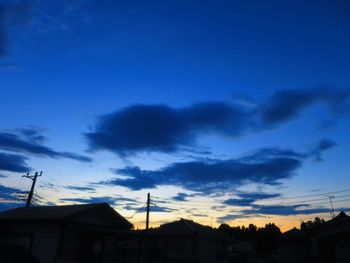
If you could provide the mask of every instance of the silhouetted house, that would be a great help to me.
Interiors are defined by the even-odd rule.
[[[180,220],[162,225],[152,233],[150,233],[151,238],[153,238],[153,242],[159,251],[164,261],[162,262],[184,262],[217,263],[228,262],[228,238],[217,230],[211,228],[194,222],[190,220],[180,219]]]
[[[320,262],[345,263],[350,262],[350,217],[343,212],[341,212],[338,216],[322,224],[322,225],[313,236],[312,240],[314,245],[314,254],[318,257]]]
[[[30,253],[42,263],[105,262],[114,262],[114,255],[115,243],[124,238],[132,227],[132,224],[125,219],[106,203],[99,203],[95,204],[75,205],[20,208],[10,210],[0,213],[0,248],[0,254],[4,249],[11,249],[15,251],[25,251]]]
[[[293,262],[297,263],[298,262],[310,262],[313,258],[312,254],[312,250],[311,243],[309,239],[304,232],[296,228],[295,228],[283,233],[279,238],[276,247],[276,255],[279,262],[291,263]]]

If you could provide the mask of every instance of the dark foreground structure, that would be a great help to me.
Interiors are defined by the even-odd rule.
[[[70,262],[113,262],[114,243],[119,240],[124,238],[129,235],[133,225],[120,215],[106,203],[100,203],[97,204],[57,206],[18,208],[0,213],[0,243],[1,263],[26,262],[57,263]],[[22,257],[26,257],[26,261],[19,261]],[[23,255],[19,259],[18,255]]]
[[[270,263],[317,263],[350,263],[350,217],[343,212],[331,220],[298,229],[293,229],[282,234],[273,224],[268,224],[259,235],[251,235],[247,238],[238,234],[228,225],[216,229],[196,223],[191,220],[182,219],[162,225],[158,228],[142,231],[133,230],[133,225],[106,203],[96,204],[18,208],[0,213],[0,263],[30,262],[51,263],[173,263]]]

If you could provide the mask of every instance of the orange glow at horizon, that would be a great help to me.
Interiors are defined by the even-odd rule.
[[[224,222],[231,226],[243,226],[248,227],[250,223],[255,225],[259,228],[264,226],[269,223],[273,223],[280,228],[281,232],[285,232],[293,228],[300,228],[301,222],[305,221],[314,220],[317,216],[327,221],[330,219],[328,213],[321,213],[323,214],[304,215],[282,216],[268,216],[254,217],[238,219],[230,221]],[[150,227],[158,227],[163,224],[170,222],[179,220],[181,217],[167,217],[164,215],[154,215],[150,214]],[[216,222],[215,218],[206,218],[194,217],[190,218],[182,217],[186,219],[192,220],[197,223],[215,228],[219,227],[220,223]],[[141,215],[133,220],[128,220],[134,224],[135,229],[145,229],[145,215]]]

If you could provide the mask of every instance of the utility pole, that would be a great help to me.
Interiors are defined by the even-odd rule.
[[[31,203],[34,193],[35,186],[37,178],[38,176],[39,178],[42,174],[42,172],[40,172],[40,174],[37,172],[35,172],[35,174],[31,176],[31,174],[30,176],[28,172],[27,175],[23,175],[22,177],[28,178],[32,180],[31,190],[30,191],[28,195],[28,197],[26,203],[26,207],[30,207]]]
[[[146,216],[146,232],[149,228],[149,220],[150,204],[150,193],[148,193],[147,196],[147,201]]]
[[[329,197],[330,202],[331,206],[331,213],[333,219],[334,217],[334,209],[332,199],[335,197],[332,195],[326,197]]]

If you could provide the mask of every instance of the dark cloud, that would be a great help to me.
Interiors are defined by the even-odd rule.
[[[191,216],[196,217],[208,217],[208,214],[195,213],[191,213]]]
[[[234,189],[236,187],[251,183],[276,186],[281,184],[283,180],[291,178],[302,165],[307,160],[315,157],[315,150],[304,153],[296,152],[290,149],[270,148],[263,148],[252,152],[244,156],[234,159],[220,159],[200,158],[190,161],[173,163],[157,170],[144,170],[136,166],[129,166],[118,169],[111,169],[118,177],[108,180],[95,183],[96,186],[101,185],[119,185],[134,190],[149,189],[164,185],[172,185],[181,187],[187,190],[197,192],[193,194],[179,193],[171,199],[178,201],[187,201],[187,198],[197,195],[214,195],[221,196],[223,192]],[[225,201],[226,205],[249,206],[259,200],[279,197],[279,194],[271,194],[259,192],[253,193],[237,193],[237,198],[232,198]],[[335,145],[331,140],[323,140],[315,147],[318,155]]]
[[[22,135],[29,141],[37,143],[43,143],[48,140],[47,139],[47,138],[41,134],[42,129],[38,127],[32,126],[34,127],[23,128],[15,130],[20,134]]]
[[[45,182],[41,182],[40,185],[40,187],[49,189],[53,189],[57,187],[58,186],[52,183]]]
[[[13,200],[16,198],[15,195],[17,193],[23,193],[23,191],[19,190],[19,189],[6,186],[0,184],[0,199]]]
[[[138,167],[129,167],[113,170],[120,177],[107,181],[99,182],[103,184],[120,185],[134,190],[138,190],[146,188],[154,188],[160,185],[177,185],[189,190],[207,193],[219,192],[250,182],[272,185],[280,184],[280,180],[290,178],[294,173],[302,164],[302,159],[294,157],[298,154],[291,151],[294,154],[288,155],[286,151],[282,150],[274,149],[274,151],[259,151],[243,158],[223,160],[215,159],[206,159],[187,162],[174,163],[159,170],[143,170]]]
[[[18,134],[6,132],[0,132],[0,149],[8,151],[28,153],[33,154],[44,157],[56,158],[66,158],[71,159],[82,162],[92,162],[92,159],[89,157],[69,152],[59,152],[41,144],[40,142],[44,140],[44,137],[39,135],[38,132],[33,130],[30,134],[28,129],[25,132],[25,136]]]
[[[152,213],[155,212],[172,212],[176,210],[174,209],[163,206],[155,205],[151,205],[150,207],[150,211],[151,209]],[[145,212],[145,209],[144,210]]]
[[[238,134],[247,127],[246,120],[249,120],[246,113],[241,109],[225,103],[202,103],[186,108],[177,109],[164,105],[135,105],[114,113],[102,116],[94,130],[86,135],[91,150],[109,150],[120,155],[126,155],[144,151],[174,152],[189,146],[194,146],[196,142],[196,138],[199,133],[208,133],[213,132]]]
[[[94,192],[95,192],[96,189],[92,187],[75,186],[74,186],[65,186],[64,188],[71,190],[79,191]]]
[[[20,44],[13,41],[10,37],[12,32],[16,32],[17,36],[22,36],[27,39],[31,39],[39,36],[46,35],[53,32],[69,32],[72,28],[73,24],[78,24],[85,23],[90,20],[91,16],[88,15],[90,0],[63,0],[47,1],[25,0],[0,0],[0,59],[9,55],[10,46]]]
[[[153,204],[150,205],[150,210],[152,213],[157,212],[171,212],[175,211],[175,209],[169,208],[164,206]],[[145,213],[147,208],[145,206],[141,207],[134,204],[128,205],[123,206],[123,209],[130,211]]]
[[[190,197],[191,197],[191,195],[184,193],[178,193],[177,195],[172,197],[173,200],[178,201],[187,201],[187,198]]]
[[[297,117],[305,109],[316,104],[321,103],[325,104],[332,112],[340,112],[344,111],[349,113],[350,109],[350,90],[348,89],[341,90],[329,87],[321,87],[323,88],[305,89],[293,89],[277,91],[264,103],[260,106],[259,111],[261,112],[262,122],[266,125],[271,124],[273,125],[288,121]]]
[[[149,173],[155,172],[156,174],[156,171],[144,171],[142,170],[138,167],[125,167],[127,168],[117,169],[113,169],[114,173],[118,175],[125,175],[130,177],[131,178],[126,178],[120,179],[118,178],[107,181],[103,181],[96,184],[117,185],[123,186],[134,190],[139,190],[147,188],[154,188],[160,183],[159,178],[157,178],[151,174]]]
[[[315,88],[313,89],[303,89],[285,90],[276,92],[265,102],[248,107],[242,104],[217,102],[200,103],[181,108],[175,108],[165,105],[133,105],[112,113],[101,116],[91,132],[85,133],[91,151],[107,150],[122,156],[135,154],[141,152],[163,152],[167,153],[198,148],[198,137],[204,134],[218,134],[230,137],[235,137],[254,132],[260,132],[277,127],[285,122],[295,119],[307,108],[317,104],[323,104],[333,114],[350,113],[350,90],[343,90],[327,88]]]
[[[223,202],[225,205],[236,206],[250,206],[257,200],[251,199],[241,199],[235,198],[232,198],[228,199]]]
[[[122,206],[124,210],[133,211],[144,212],[146,211],[146,207],[144,206],[140,208],[140,203],[134,199],[122,197],[123,196],[103,196],[101,197],[97,197],[75,198],[61,198],[60,201],[65,202],[79,203],[81,204],[98,203],[105,202],[113,206]],[[151,204],[149,209],[153,212],[151,213],[158,212],[171,212],[175,210],[164,206],[163,206],[156,204]]]
[[[297,205],[292,205],[284,206],[286,205],[260,206],[254,206],[254,207],[250,209],[246,209],[242,211],[241,212],[245,214],[254,214],[273,215],[280,215],[284,216],[293,215],[306,214],[304,215],[319,213],[326,213],[330,212],[330,208],[309,208],[309,206],[304,204],[295,204]]]
[[[0,59],[8,54],[9,37],[8,36],[10,28],[19,26],[29,20],[29,12],[33,1],[27,0],[23,0],[21,1],[0,1]]]
[[[227,205],[238,206],[250,206],[256,202],[256,201],[269,199],[273,198],[280,197],[280,194],[274,193],[273,194],[258,192],[254,192],[256,193],[241,193],[236,195],[240,198],[231,198],[224,201],[223,203]]]
[[[306,154],[298,152],[288,149],[283,149],[276,147],[267,147],[265,148],[261,148],[257,150],[253,151],[253,153],[251,154],[246,155],[240,158],[239,160],[243,162],[249,162],[247,163],[261,161],[277,157],[285,157],[299,159],[304,159],[308,157],[308,154]]]
[[[310,155],[314,157],[314,160],[319,161],[323,161],[322,153],[338,145],[337,144],[337,143],[329,139],[324,139],[320,141],[315,148],[311,151]]]
[[[0,58],[6,55],[7,52],[6,51],[7,39],[6,34],[5,17],[5,12],[6,10],[4,6],[0,5]]]
[[[219,217],[217,219],[219,223],[223,223],[225,222],[234,220],[243,218],[247,218],[251,217],[250,215],[236,214],[227,214],[227,215]]]
[[[23,201],[21,204],[19,201],[18,195],[22,194],[26,194],[22,190],[15,188],[7,186],[0,184],[0,211],[2,211],[14,208],[21,206],[23,206]]]
[[[216,206],[212,206],[211,209],[217,211],[221,211],[227,207],[224,205],[214,205]]]
[[[222,223],[222,222],[229,221],[242,218],[249,218],[251,217],[275,215],[282,216],[305,215],[315,214],[322,213],[329,213],[331,209],[322,207],[315,208],[311,208],[307,205],[303,204],[297,204],[295,205],[291,205],[287,206],[283,205],[274,205],[268,206],[270,205],[260,206],[256,205],[249,209],[242,210],[237,213],[234,212],[218,218],[218,221]],[[339,208],[338,211],[349,211],[349,208]]]
[[[101,197],[97,197],[77,198],[61,198],[60,201],[67,202],[80,203],[84,204],[93,203],[107,203],[111,205],[121,205],[127,203],[131,204],[135,204],[137,203],[134,199],[122,197],[123,196],[103,196]]]
[[[0,171],[16,172],[21,173],[26,172],[28,172],[32,169],[27,165],[26,160],[28,160],[24,157],[19,155],[2,153],[0,151]]]
[[[274,198],[282,196],[281,195],[277,193],[271,193],[255,192],[251,192],[249,193],[239,193],[238,196],[242,198],[258,200],[262,200]]]

